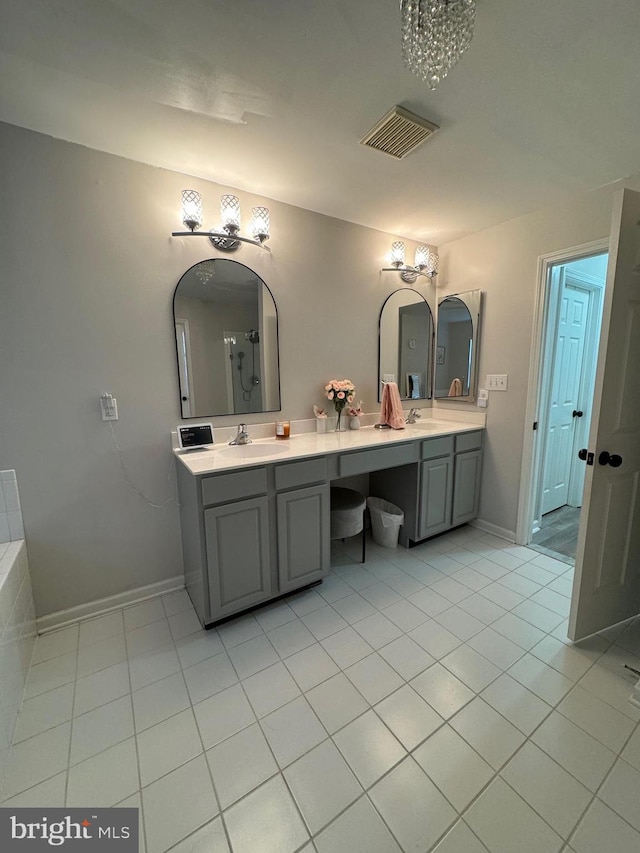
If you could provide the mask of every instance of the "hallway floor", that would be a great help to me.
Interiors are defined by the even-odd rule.
[[[384,550],[370,543],[364,568],[358,562],[358,537],[333,551],[333,572],[323,584],[206,632],[200,628],[186,592],[178,592],[86,621],[38,638],[1,794],[2,806],[139,806],[143,850],[203,853],[393,853],[399,851],[450,853],[636,853],[640,848],[640,710],[627,701],[634,682],[624,679],[622,663],[639,666],[640,619],[572,647],[565,639],[572,571],[566,564],[466,527],[412,549]]]
[[[581,509],[567,505],[546,514],[542,518],[540,530],[534,534],[532,541],[533,547],[551,556],[555,556],[564,562],[575,563]]]

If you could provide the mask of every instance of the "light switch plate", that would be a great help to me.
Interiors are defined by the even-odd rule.
[[[488,390],[499,391],[507,391],[508,387],[508,374],[488,374],[486,378],[487,380],[486,384]]]

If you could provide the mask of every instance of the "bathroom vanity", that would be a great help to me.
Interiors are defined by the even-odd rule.
[[[330,482],[353,475],[370,474],[371,492],[402,507],[406,515],[400,542],[405,546],[470,520],[477,515],[483,431],[477,424],[425,421],[400,431],[379,431],[370,427],[342,433],[302,434],[283,442],[261,439],[244,446],[217,445],[210,450],[176,454],[185,579],[186,586],[202,624],[208,626],[240,612],[321,580],[330,568]]]

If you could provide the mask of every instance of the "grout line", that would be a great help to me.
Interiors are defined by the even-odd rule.
[[[78,626],[76,641],[76,656],[75,677],[73,683],[73,692],[71,708],[71,715],[69,735],[69,740],[67,756],[67,764],[64,791],[64,805],[67,807],[69,790],[69,779],[71,763],[71,751],[73,739],[74,725],[74,715],[76,694],[78,677],[79,655],[79,647],[80,630]]]

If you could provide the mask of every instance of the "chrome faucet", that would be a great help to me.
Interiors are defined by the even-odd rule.
[[[235,437],[229,441],[229,445],[246,445],[252,443],[246,428],[246,424],[239,424],[237,429],[237,433]]]
[[[416,408],[411,408],[408,416],[405,421],[408,424],[415,424],[416,420],[421,418],[421,414],[419,412]]]

